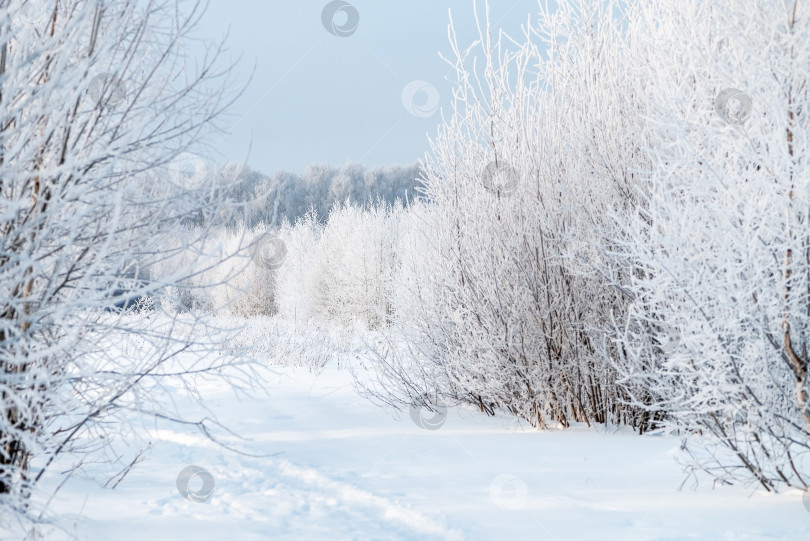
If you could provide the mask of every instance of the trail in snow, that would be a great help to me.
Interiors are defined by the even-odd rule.
[[[221,421],[249,439],[241,442],[223,433],[217,434],[253,457],[234,453],[212,443],[191,428],[164,423],[144,435],[153,448],[115,490],[100,489],[95,481],[72,479],[56,499],[55,510],[77,514],[71,529],[80,539],[126,541],[194,540],[397,540],[401,539],[544,540],[797,540],[810,538],[810,517],[797,491],[774,495],[732,486],[713,490],[707,485],[677,491],[684,477],[674,459],[680,442],[674,438],[638,436],[630,432],[579,427],[563,431],[538,432],[520,427],[508,416],[488,418],[470,410],[451,408],[447,421],[439,430],[421,430],[408,416],[378,409],[354,393],[348,371],[330,367],[317,377],[304,370],[280,369],[266,382],[270,396],[240,401],[214,381],[199,388]],[[191,464],[209,471],[215,483],[209,502],[200,504],[183,498],[175,484],[179,472]],[[199,489],[200,481],[193,479],[189,490]],[[106,472],[98,468],[95,476],[104,479]]]

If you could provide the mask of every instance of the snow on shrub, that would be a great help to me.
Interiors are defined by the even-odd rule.
[[[634,43],[633,64],[651,73],[643,89],[648,111],[641,137],[651,162],[646,212],[627,223],[626,230],[633,236],[627,250],[637,266],[630,289],[634,299],[630,329],[654,329],[656,338],[651,342],[643,333],[629,332],[624,344],[628,355],[626,373],[637,389],[647,389],[669,413],[664,425],[684,436],[691,467],[707,471],[722,482],[752,481],[771,491],[785,486],[806,487],[810,481],[810,410],[807,374],[810,333],[810,239],[807,228],[810,193],[807,189],[810,124],[808,109],[810,66],[810,19],[797,2],[667,0],[641,5],[628,30]],[[648,350],[672,342],[665,355],[649,360]]]

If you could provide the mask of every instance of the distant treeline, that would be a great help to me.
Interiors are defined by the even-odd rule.
[[[269,176],[248,168],[241,173],[237,182],[228,185],[226,189],[229,205],[215,218],[216,225],[252,227],[262,222],[270,226],[279,226],[286,220],[293,223],[313,208],[320,220],[325,220],[333,206],[349,201],[361,204],[370,201],[392,203],[399,199],[406,205],[417,196],[417,187],[421,171],[419,164],[368,169],[359,164],[350,162],[340,167],[325,165],[311,165],[301,174],[279,171]]]

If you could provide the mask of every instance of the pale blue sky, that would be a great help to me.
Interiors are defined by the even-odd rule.
[[[427,133],[434,134],[440,120],[439,112],[427,117],[432,105],[425,102],[438,93],[438,105],[446,110],[451,92],[449,67],[438,54],[451,55],[447,34],[450,8],[463,46],[470,44],[476,35],[472,0],[348,0],[360,16],[357,30],[348,37],[335,37],[325,29],[320,15],[329,0],[212,0],[197,36],[217,38],[229,30],[228,55],[241,57],[240,72],[246,76],[256,63],[253,81],[224,123],[232,132],[215,146],[222,154],[217,160],[243,160],[252,134],[252,148],[247,165],[266,174],[277,170],[302,171],[310,163],[342,164],[349,160],[372,166],[413,163],[428,150]],[[491,0],[492,21],[514,36],[520,35],[520,26],[537,11],[537,0]],[[411,114],[402,103],[402,91],[414,80],[427,82],[437,90],[431,95],[419,92],[416,104],[428,107],[420,116]],[[336,23],[343,24],[347,15],[338,13]]]

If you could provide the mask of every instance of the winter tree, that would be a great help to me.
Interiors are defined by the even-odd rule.
[[[648,388],[658,403],[651,406],[669,411],[667,426],[683,435],[692,467],[707,471],[722,482],[753,481],[770,491],[786,486],[806,487],[810,481],[810,415],[807,374],[810,325],[810,259],[808,167],[810,117],[808,113],[808,79],[810,75],[810,14],[802,1],[664,1],[639,4],[628,28],[634,42],[631,63],[635,70],[649,75],[637,81],[638,96],[645,96],[644,151],[650,159],[644,209],[628,222],[628,251],[636,265],[631,288],[634,300],[628,327],[629,376],[637,388]],[[650,347],[666,353],[650,361]],[[655,329],[652,342],[642,329]]]
[[[130,410],[168,420],[175,415],[158,402],[170,374],[204,373],[218,366],[205,355],[208,348],[193,341],[195,321],[156,310],[151,318],[135,317],[120,308],[136,297],[151,299],[152,306],[166,287],[182,281],[189,269],[178,268],[156,280],[149,269],[173,254],[163,251],[167,239],[190,218],[217,212],[210,171],[196,169],[192,175],[177,168],[176,157],[198,144],[234,95],[225,83],[229,65],[223,65],[216,44],[202,54],[187,49],[185,39],[200,16],[200,3],[169,0],[3,0],[0,4],[0,316],[0,508],[21,519],[40,519],[44,510],[26,502],[37,483],[66,454],[71,471],[86,460],[98,460],[125,471],[130,459],[110,450]],[[136,352],[122,352],[120,333],[139,337]],[[204,251],[206,231],[196,231],[194,245]],[[203,59],[199,64],[191,61],[191,54]]]
[[[424,164],[424,198],[427,204],[422,237],[402,237],[419,246],[401,248],[415,257],[402,262],[408,294],[395,304],[398,335],[391,344],[407,343],[405,351],[395,345],[380,354],[379,365],[384,367],[380,392],[373,391],[387,401],[405,403],[430,397],[434,400],[470,403],[489,413],[499,406],[539,427],[598,422],[625,423],[645,428],[651,422],[646,411],[629,404],[613,363],[621,354],[612,331],[614,318],[621,317],[629,299],[613,282],[627,279],[625,268],[597,263],[609,250],[609,209],[633,207],[633,176],[629,174],[636,153],[632,139],[622,138],[634,129],[638,116],[626,73],[615,68],[622,51],[620,3],[573,1],[542,9],[537,25],[528,22],[520,42],[490,29],[488,13],[480,17],[479,40],[466,50],[458,45],[451,25],[456,81],[452,113],[431,142],[431,151]]]

